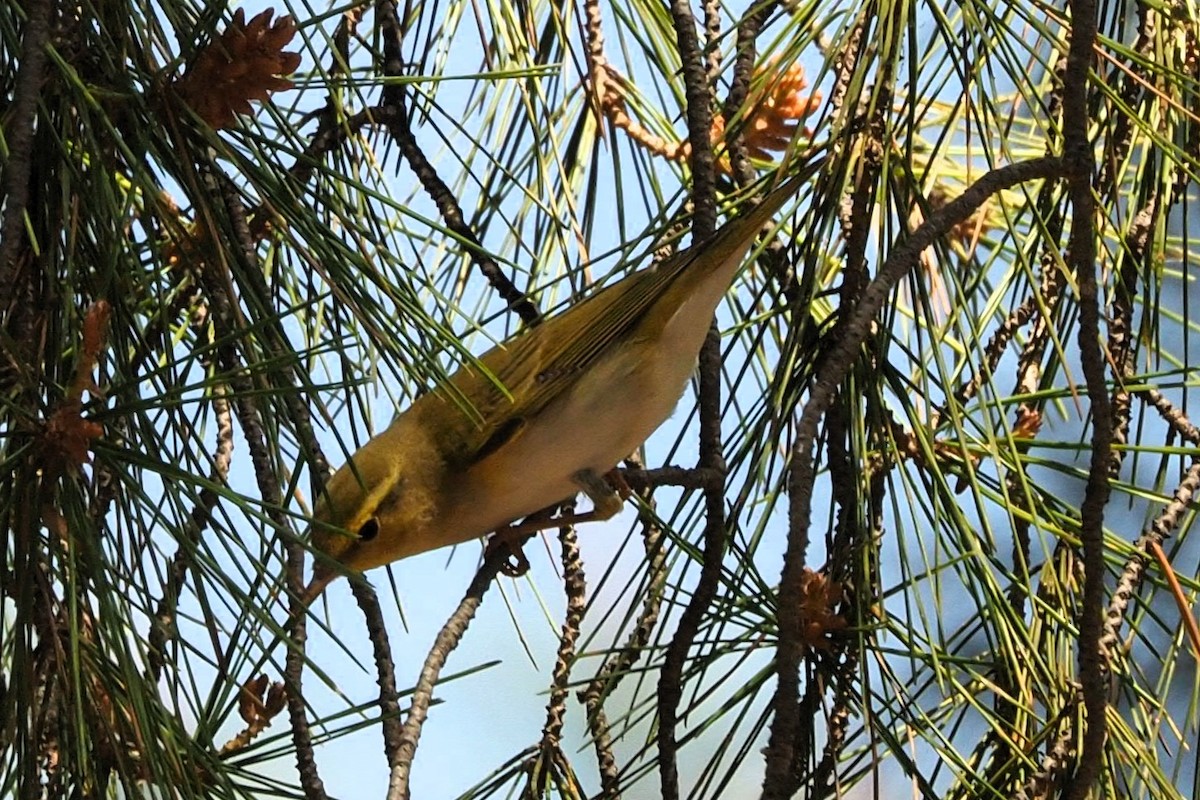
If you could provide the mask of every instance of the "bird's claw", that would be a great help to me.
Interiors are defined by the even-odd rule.
[[[485,560],[495,557],[500,550],[506,551],[499,567],[500,573],[511,578],[521,577],[529,571],[531,565],[523,551],[524,541],[530,534],[510,529],[502,529],[494,533],[487,543],[484,556]]]

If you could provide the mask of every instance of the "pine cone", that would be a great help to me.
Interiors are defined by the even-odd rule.
[[[282,51],[297,31],[292,16],[284,16],[272,23],[273,9],[263,11],[246,24],[243,10],[238,8],[231,23],[221,35],[202,49],[193,64],[175,84],[176,93],[192,110],[215,129],[230,128],[238,115],[251,113],[250,101],[266,101],[272,92],[292,88],[293,83],[280,75],[290,74],[300,65],[300,53]]]

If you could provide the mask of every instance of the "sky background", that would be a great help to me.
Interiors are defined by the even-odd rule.
[[[496,580],[458,649],[450,656],[423,731],[413,771],[414,798],[455,797],[539,738],[564,609],[555,539],[552,533],[535,539],[525,548],[533,567],[527,577]],[[367,575],[381,595],[401,688],[412,685],[439,629],[458,604],[479,563],[482,545],[470,543],[416,556]],[[308,657],[327,674],[331,686],[306,673],[306,696],[317,714],[329,714],[377,698],[370,642],[346,580],[330,586],[318,611],[330,629],[309,625]],[[602,659],[585,654],[607,648],[622,638],[619,625],[629,601],[624,585],[641,574],[644,558],[631,509],[612,521],[581,526],[578,533],[589,583],[589,600],[597,610],[616,605],[619,614],[589,613],[580,647],[585,655],[572,673],[577,682],[591,677]],[[383,797],[389,776],[373,708],[362,717],[362,728],[320,744],[316,755],[328,792],[335,797]],[[646,264],[643,259],[626,262],[616,256],[623,231],[639,234],[653,225],[632,201],[621,206],[620,220],[612,183],[601,178],[599,208],[611,210],[611,220],[602,218],[589,243],[593,253],[607,255],[594,266],[596,277]],[[947,577],[939,576],[914,592],[922,602],[907,607],[898,601],[888,609],[901,624],[925,602],[945,616],[933,623],[950,632],[968,626],[979,608]],[[690,389],[673,418],[646,444],[646,466],[696,463]],[[368,416],[378,432],[406,404],[413,386],[383,368],[354,376],[367,379],[374,392]],[[887,540],[880,565],[885,587],[893,585],[904,564],[917,565],[940,545],[932,531],[921,531],[907,542]],[[397,204],[416,193],[411,211],[434,219],[438,214],[414,187],[413,177],[379,136],[375,141],[391,199]],[[568,704],[566,749],[587,789],[597,789],[581,706],[572,699]],[[442,308],[434,298],[425,298],[429,312],[461,332],[476,320],[489,318],[495,304],[490,294],[467,292],[457,309]],[[349,422],[351,411],[333,407],[334,428],[320,427],[321,444],[334,465],[342,462],[342,444],[364,440],[366,430]],[[472,76],[482,69],[477,39],[465,35],[443,54],[446,75]],[[714,744],[735,721],[728,715],[696,744],[680,751],[680,769],[685,781],[707,763]],[[785,508],[779,505],[764,520],[763,574],[778,575],[777,559],[784,546]],[[728,797],[757,797],[761,777],[760,736]],[[1112,506],[1108,522],[1113,529],[1138,530],[1151,504],[1132,501]],[[1082,482],[1054,468],[1032,473],[1070,503],[1082,498]],[[439,170],[454,175],[461,153],[445,147],[427,128],[417,130]],[[414,269],[438,271],[453,254],[414,247],[394,255]],[[307,26],[309,38],[320,42],[316,27],[332,32],[338,17],[328,7],[290,9]],[[470,80],[445,82],[438,89],[438,105],[449,119],[465,102]],[[240,434],[231,486],[237,492],[258,496]],[[516,324],[512,317],[495,320],[468,344],[477,355]],[[728,676],[733,685],[770,666],[770,648],[763,647]],[[891,763],[882,771],[879,798],[910,796],[910,789]],[[978,522],[981,533],[1012,528],[994,509],[965,508],[963,513]],[[484,242],[526,268],[537,254],[510,247],[501,231]],[[618,758],[632,756],[651,732],[645,717],[617,748]],[[890,532],[913,524],[902,498],[894,498],[884,526]],[[622,684],[621,697],[652,697],[656,674]],[[295,762],[285,754],[269,764],[267,772],[290,784],[295,780]],[[898,682],[918,669],[899,655],[885,666]],[[1075,418],[1049,421],[1060,440],[1083,428]],[[657,775],[651,775],[626,795],[633,798],[657,795]],[[737,400],[748,405],[761,399],[762,387],[748,380]],[[828,494],[817,494],[814,531],[820,531],[829,507]],[[553,307],[569,293],[564,283],[542,301],[543,310]],[[929,764],[930,752],[918,738],[912,756]],[[809,562],[819,565],[825,557],[817,534]],[[983,732],[967,723],[955,733],[967,740]],[[868,780],[847,797],[869,797],[873,789]],[[764,709],[770,697],[762,695],[749,704],[753,714]],[[669,508],[678,493],[664,489],[658,497]],[[370,245],[395,248],[403,234],[397,231],[391,240]],[[1006,356],[996,374],[1012,374],[1011,356]],[[268,733],[288,737],[282,717]],[[305,50],[301,73],[313,67],[313,54]],[[640,257],[651,245],[643,241],[630,249]],[[733,318],[726,310],[718,317],[727,331]],[[887,680],[876,677],[875,691],[888,692]],[[247,18],[267,5],[246,4]],[[309,97],[324,99],[320,87],[308,87]],[[223,734],[232,735],[241,725],[231,720]],[[197,673],[209,680],[223,680],[200,667]],[[283,106],[294,93],[282,93],[274,101]],[[428,125],[446,125],[448,119],[436,116]],[[570,260],[570,247],[562,247],[561,259]],[[340,377],[335,368],[318,380]],[[628,705],[614,700],[608,713]],[[264,736],[258,746],[279,744]],[[677,613],[665,622],[668,636]],[[267,668],[273,681],[282,670]],[[626,146],[618,135],[611,147]],[[716,710],[710,701],[700,711]]]
[[[556,536],[552,533],[534,539],[525,549],[533,569],[521,579],[499,578],[489,591],[465,638],[449,659],[422,734],[413,771],[414,798],[453,797],[472,786],[524,748],[537,743],[545,719],[545,706],[564,610]],[[458,604],[479,563],[482,546],[470,543],[416,556],[367,574],[382,598],[400,687],[411,686],[439,629]],[[349,705],[373,702],[378,693],[367,632],[347,582],[341,579],[327,590],[319,610],[330,630],[309,624],[308,655],[328,676],[334,688],[325,685],[311,672],[306,674],[305,697],[320,713],[334,713]],[[589,583],[589,601],[600,609],[616,604],[621,611],[604,624],[600,613],[589,613],[580,647],[584,651],[612,646],[628,601],[622,585],[637,576],[645,561],[633,511],[627,508],[617,519],[579,527],[579,539]],[[361,729],[320,744],[316,755],[327,790],[335,797],[383,797],[389,777],[373,707]],[[695,463],[694,432],[675,448],[676,438],[689,421],[690,389],[680,410],[646,446],[648,466]],[[598,790],[581,706],[572,695],[569,705],[565,748],[586,788]],[[617,204],[599,203],[614,214],[609,225],[600,225],[590,241],[595,254],[621,247],[620,228],[641,232],[650,221],[631,204],[624,206],[626,217],[616,220]],[[408,401],[388,374],[378,374],[370,416],[379,431]],[[445,75],[471,75],[483,69],[474,37],[461,35],[446,55]],[[389,147],[383,167],[394,200],[413,195],[412,176]],[[455,174],[457,155],[419,128],[417,134],[445,176]],[[761,759],[752,756],[728,796],[753,796],[761,784]],[[702,744],[681,749],[680,766],[684,783],[709,760],[711,749]],[[467,83],[449,82],[438,88],[438,106],[448,109],[466,102]],[[617,745],[618,758],[638,750],[652,731],[644,715],[632,735]],[[639,260],[628,266],[611,257],[597,264],[597,274],[644,265],[649,241],[633,246]],[[655,674],[641,680],[627,679],[619,695],[652,697]],[[270,771],[286,783],[295,779],[295,762],[286,754],[273,762]],[[341,463],[339,439],[330,430],[321,430],[321,442],[332,463]],[[601,656],[585,657],[572,673],[576,681],[588,679],[601,664]],[[230,484],[235,491],[256,495],[252,472],[242,469]],[[657,776],[653,774],[628,792],[631,798],[657,795]],[[770,665],[768,651],[750,656],[742,668],[747,676]],[[417,191],[411,211],[435,219],[437,210]],[[415,269],[440,269],[426,252],[412,262]],[[365,431],[344,426],[338,432],[350,444]],[[476,354],[488,348],[490,340],[476,336],[471,347]],[[247,19],[270,4],[246,3]],[[720,736],[732,721],[729,717],[705,736]],[[286,721],[282,717],[269,733],[286,736]],[[303,21],[313,13],[297,7],[290,12]],[[312,55],[306,51],[300,73],[312,67]],[[331,32],[338,18],[330,16],[320,26]],[[460,305],[468,317],[473,301],[469,294]],[[679,493],[666,489],[658,494],[666,502]],[[475,670],[482,665],[490,666],[450,681],[445,677]],[[492,336],[504,337],[504,329],[492,326]],[[754,705],[761,710],[769,700],[764,695]],[[276,104],[287,103],[286,93],[275,97]],[[716,703],[705,703],[701,710],[714,711]],[[461,200],[466,208],[475,200],[467,195]],[[391,602],[393,580],[399,604]],[[609,714],[624,706],[613,701]],[[229,735],[240,726],[231,721]]]

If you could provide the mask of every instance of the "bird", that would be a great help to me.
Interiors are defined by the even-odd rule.
[[[384,430],[361,447],[325,484],[313,507],[311,543],[318,556],[304,597],[312,600],[338,575],[359,573],[409,556],[497,532],[528,532],[564,524],[563,517],[508,526],[584,492],[593,509],[569,518],[572,523],[611,518],[624,503],[604,476],[635,450],[670,416],[690,379],[717,306],[732,283],[760,231],[804,182],[807,170],[771,189],[756,206],[720,227],[711,237],[591,294],[538,325],[522,329],[417,399]]]

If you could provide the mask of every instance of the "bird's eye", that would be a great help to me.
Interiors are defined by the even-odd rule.
[[[360,541],[368,542],[376,538],[379,532],[379,522],[377,517],[370,517],[359,529],[358,534]]]

